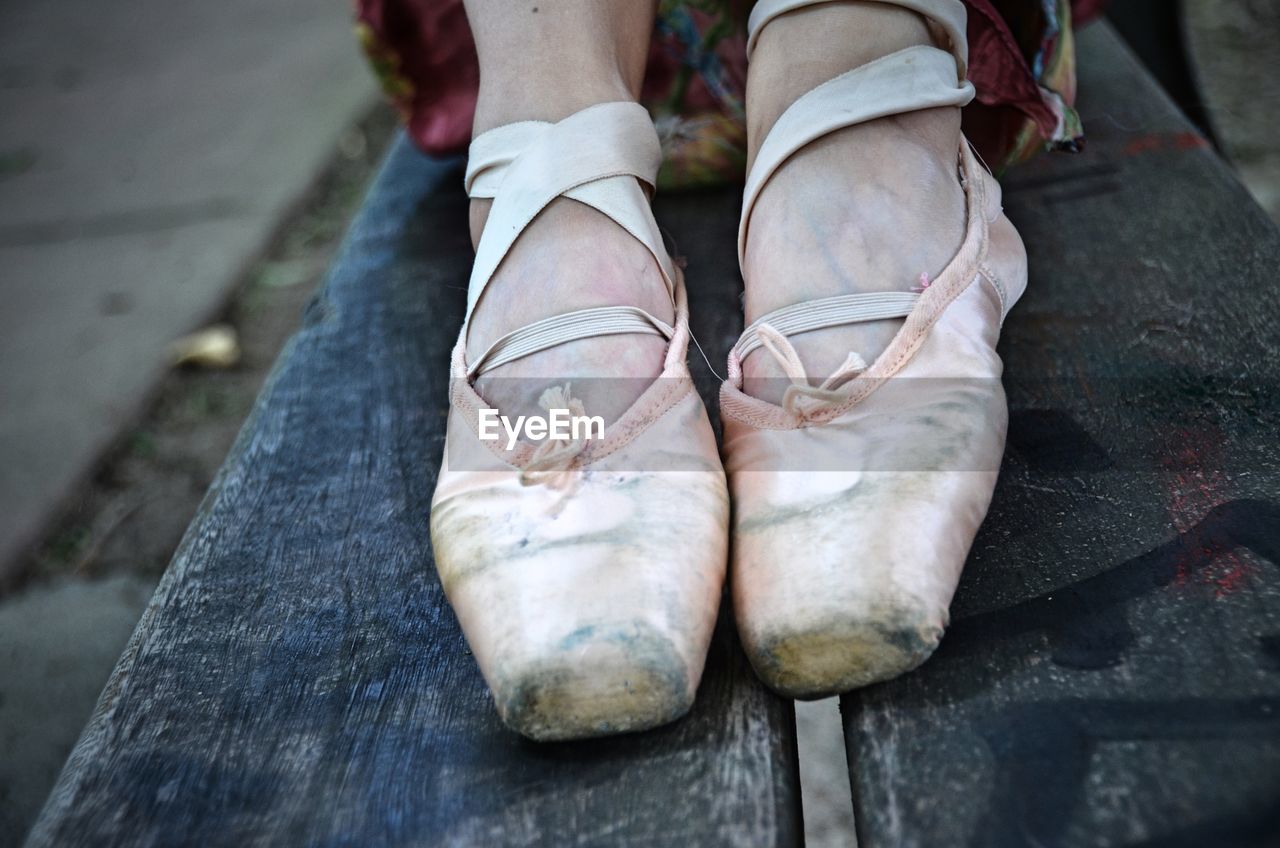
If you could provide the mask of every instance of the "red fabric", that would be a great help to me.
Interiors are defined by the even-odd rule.
[[[383,81],[406,118],[410,135],[427,153],[440,154],[455,152],[465,148],[470,138],[479,80],[479,71],[474,43],[461,0],[357,0],[357,20],[371,29],[378,45],[372,47],[365,41],[377,72],[394,74],[399,85],[408,89],[402,94]],[[384,62],[390,66],[385,70],[378,65]]]
[[[967,30],[971,59],[968,76],[977,91],[976,102],[990,106],[1013,106],[1033,120],[1045,135],[1050,135],[1058,119],[1044,102],[1040,94],[1038,85],[1020,47],[1009,28],[990,0],[964,0],[969,11]]]
[[[469,141],[479,79],[475,49],[461,0],[356,0],[358,24],[365,29],[365,47],[385,87],[406,117],[411,136],[428,153],[440,155],[464,150]],[[969,76],[977,91],[976,103],[965,111],[965,131],[990,161],[1002,160],[1029,118],[1046,140],[1052,136],[1058,117],[1046,101],[1026,57],[1047,54],[1052,39],[1044,42],[1043,21],[1028,11],[1039,7],[1039,0],[964,0],[968,8]],[[645,92],[657,97],[671,87],[678,61],[670,54],[680,47],[655,36]],[[745,55],[739,65],[724,61],[725,84],[740,91],[745,87]],[[1096,15],[1106,0],[1072,0],[1076,21]],[[691,81],[687,97],[713,102],[696,75]],[[707,17],[708,13],[694,10],[693,15]]]

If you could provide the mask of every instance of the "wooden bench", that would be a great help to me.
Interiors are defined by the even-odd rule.
[[[937,657],[915,674],[847,697],[843,706],[861,845],[1260,844],[1280,830],[1280,514],[1276,460],[1275,268],[1280,267],[1280,236],[1104,27],[1081,35],[1082,101],[1091,144],[1083,157],[1047,157],[1010,177],[1006,201],[1031,250],[1032,287],[1005,327],[1012,442],[996,498],[953,609],[955,624]],[[534,745],[501,728],[433,572],[426,523],[443,434],[447,354],[461,318],[470,253],[458,163],[425,160],[401,138],[391,152],[328,279],[278,364],[129,645],[30,839],[33,846],[84,844],[316,845],[461,844],[793,845],[802,840],[793,708],[758,685],[738,648],[729,614],[722,614],[695,709],[687,719],[655,732],[586,743]],[[740,331],[735,239],[737,190],[659,198],[658,216],[689,259],[695,332],[717,364]],[[696,361],[692,365],[713,410],[716,380]]]
[[[975,543],[952,609],[952,626],[938,653],[916,673],[841,699],[861,846],[1280,845],[1280,347],[1277,271],[1280,267],[1280,232],[1108,29],[1097,25],[1080,33],[1080,107],[1089,138],[1083,156],[1041,158],[1005,180],[1005,204],[1029,248],[1031,276],[1027,293],[1007,321],[1001,343],[1011,410],[1009,445],[991,512]]]

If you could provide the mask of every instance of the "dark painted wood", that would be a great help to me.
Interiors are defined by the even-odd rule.
[[[1010,444],[989,518],[977,539],[952,610],[953,625],[938,654],[917,672],[842,700],[860,842],[864,846],[1276,845],[1280,843],[1280,346],[1275,275],[1280,265],[1280,233],[1108,29],[1096,26],[1080,34],[1080,103],[1089,142],[1083,155],[1045,157],[1008,176],[1005,204],[1028,246],[1032,271],[1028,293],[1007,321],[1001,346],[1011,407]]]
[[[801,839],[793,711],[756,682],[723,615],[695,707],[688,718],[655,732],[586,743],[541,746],[503,729],[436,579],[426,524],[443,437],[448,353],[460,324],[471,257],[459,168],[422,159],[402,138],[391,153],[303,329],[292,339],[116,669],[29,842],[34,846],[99,845],[792,845]],[[659,215],[707,284],[694,295],[698,336],[715,344],[719,359],[740,327],[734,235],[738,190],[664,201]],[[716,388],[694,353],[704,390]]]

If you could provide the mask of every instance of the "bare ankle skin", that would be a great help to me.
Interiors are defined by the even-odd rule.
[[[848,293],[911,289],[920,285],[920,275],[934,276],[953,258],[964,234],[964,195],[955,175],[961,123],[958,108],[941,108],[892,116],[841,130],[806,147],[774,175],[754,208],[744,260],[746,321],[801,301]],[[799,96],[839,74],[906,47],[934,42],[924,19],[908,10],[876,3],[826,3],[779,17],[763,30],[749,69],[747,99],[750,160],[779,116]],[[854,351],[870,362],[886,347],[902,323],[898,319],[822,330],[792,339],[810,374],[820,381]],[[771,402],[779,402],[787,384],[773,359],[759,350],[744,362],[745,391]]]

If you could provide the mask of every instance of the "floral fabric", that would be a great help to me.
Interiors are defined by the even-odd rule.
[[[1101,0],[964,0],[968,8],[969,76],[978,94],[963,114],[965,132],[996,173],[1045,149],[1077,150],[1082,142],[1082,127],[1072,106],[1075,95],[1075,60],[1072,24],[1095,12]],[[661,188],[704,186],[742,180],[745,163],[746,135],[743,102],[746,78],[745,42],[750,0],[660,0],[641,99],[652,114],[663,143],[664,163],[658,178]],[[465,150],[469,141],[479,77],[475,50],[461,0],[356,0],[357,34],[384,91],[401,112],[411,137],[427,153],[442,155]]]

